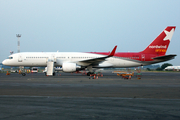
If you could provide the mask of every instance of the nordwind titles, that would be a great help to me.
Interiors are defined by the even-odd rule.
[[[163,46],[164,45],[157,46],[159,45],[153,45],[155,46],[150,46],[148,47],[153,49],[154,48],[162,48],[166,49],[167,47],[167,45]]]

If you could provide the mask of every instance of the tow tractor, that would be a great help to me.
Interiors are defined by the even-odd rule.
[[[118,77],[119,76],[120,76],[125,79],[131,79],[132,76],[134,76],[134,72],[130,72],[122,71],[114,71],[111,73],[116,73]]]

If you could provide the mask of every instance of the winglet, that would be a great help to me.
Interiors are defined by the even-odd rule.
[[[114,56],[117,46],[117,44],[108,56],[109,57],[110,57]]]

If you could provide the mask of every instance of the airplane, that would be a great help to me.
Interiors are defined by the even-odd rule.
[[[166,55],[166,52],[175,30],[176,26],[168,26],[163,30],[157,38],[153,40],[153,42],[142,51],[140,52],[116,52],[116,50],[117,46],[115,46],[113,50],[110,52],[26,52],[16,53],[11,55],[1,63],[4,65],[10,66],[14,66],[39,67],[47,67],[47,75],[55,75],[54,68],[55,67],[62,67],[62,71],[65,72],[69,72],[69,73],[87,69],[88,71],[87,75],[93,74],[94,73],[93,68],[118,68],[135,67],[153,64],[156,63],[167,61],[173,59],[176,55],[174,54]],[[23,76],[25,76],[25,73],[22,73]]]
[[[180,70],[180,66],[168,66],[163,70],[172,70],[179,71]]]

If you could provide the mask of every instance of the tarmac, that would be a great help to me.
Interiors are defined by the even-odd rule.
[[[22,76],[16,73],[7,76],[5,73],[0,73],[0,119],[2,120],[31,119],[36,120],[43,119],[47,120],[60,119],[96,119],[100,120],[109,119],[115,120],[124,119],[158,119],[167,119],[176,120],[180,119],[180,72],[143,72],[141,79],[137,79],[136,75],[129,79],[124,79],[111,72],[113,71],[104,71],[103,74],[104,76],[97,79],[89,79],[89,77],[81,74],[69,73],[59,73],[55,76],[46,76],[42,73],[32,73]]]

